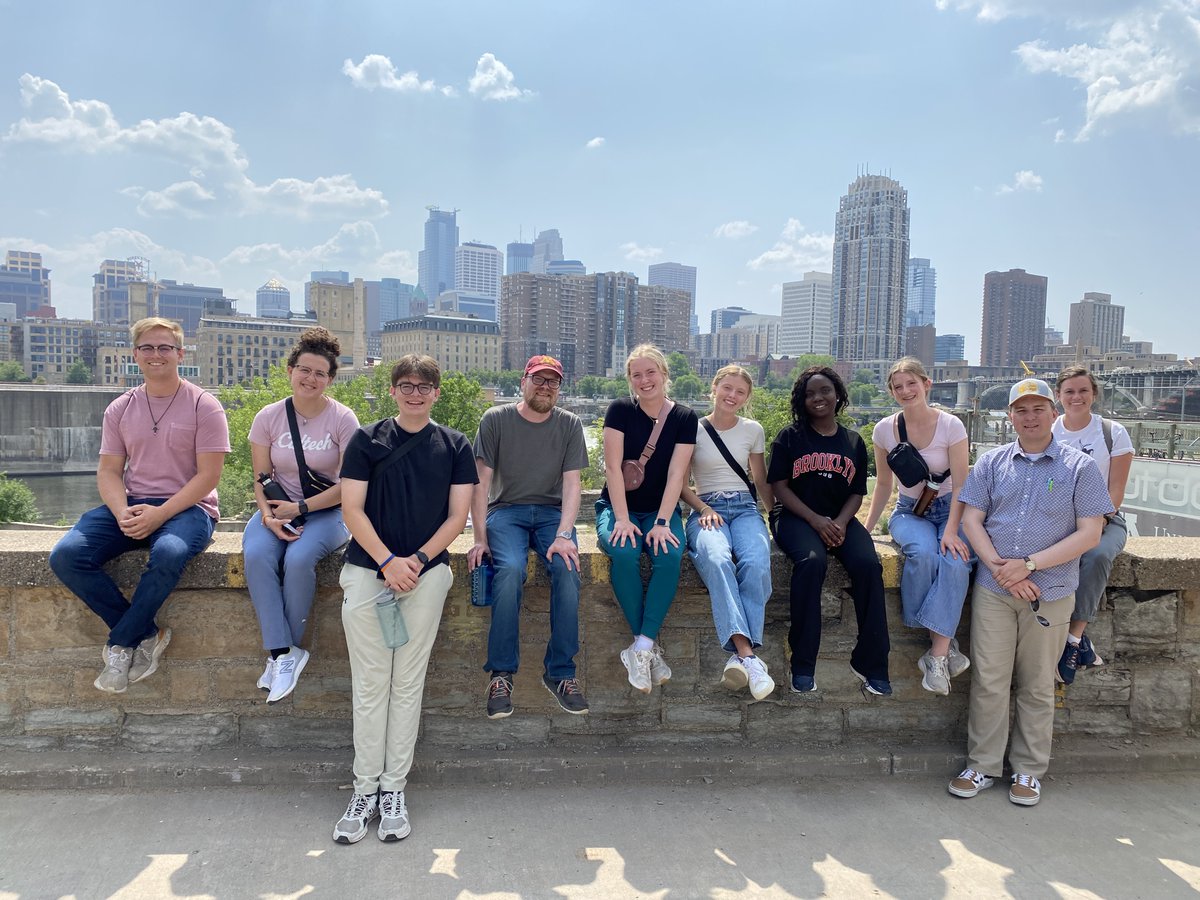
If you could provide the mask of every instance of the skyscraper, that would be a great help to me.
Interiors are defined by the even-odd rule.
[[[0,266],[0,301],[14,304],[16,318],[23,318],[37,314],[42,309],[51,307],[51,293],[50,270],[43,266],[41,253],[32,251],[8,250],[6,254],[4,264]]]
[[[955,361],[965,360],[965,336],[960,334],[945,334],[935,336],[934,365],[940,365]]]
[[[696,299],[696,267],[673,262],[663,262],[649,265],[647,284],[652,285],[659,285],[687,291],[692,295],[694,308]]]
[[[716,308],[710,314],[710,330],[713,334],[718,331],[734,327],[742,316],[753,314],[752,311],[739,306]]]
[[[533,253],[530,265],[529,271],[536,274],[546,274],[548,262],[556,261],[564,259],[563,242],[558,229],[548,229],[538,234],[533,244]]]
[[[149,261],[143,258],[135,257],[127,260],[106,259],[101,264],[99,271],[93,277],[93,320],[98,323],[111,324],[130,324],[128,283],[135,280],[144,281],[148,278]]]
[[[834,358],[852,364],[854,368],[872,368],[882,375],[895,360],[903,355],[906,302],[906,268],[909,255],[909,211],[906,192],[899,182],[885,175],[860,175],[841,198],[835,224],[832,282],[833,313],[832,344]]]
[[[532,243],[512,242],[507,245],[505,274],[516,274],[530,271],[535,247]]]
[[[495,246],[467,241],[454,249],[454,271],[453,290],[498,301],[500,296],[500,280],[503,273],[503,255]]]
[[[410,317],[415,286],[394,278],[381,278],[379,282],[379,328],[388,322]]]
[[[579,260],[571,260],[563,259],[548,262],[546,266],[546,274],[553,275],[586,275],[586,266]]]
[[[284,284],[273,277],[256,291],[256,313],[258,317],[275,318],[288,318],[290,314],[290,291]]]
[[[1032,275],[1021,269],[1013,269],[1006,272],[993,271],[985,274],[983,305],[981,346],[981,366],[1017,366],[1043,351],[1045,337],[1045,313],[1048,279],[1044,276]]]
[[[459,242],[459,231],[456,221],[457,210],[443,211],[435,206],[429,206],[429,216],[424,227],[424,249],[418,253],[418,283],[428,298],[435,298],[442,293],[455,289],[455,250]]]
[[[936,269],[931,266],[929,258],[909,258],[906,269],[907,297],[905,323],[906,327],[915,327],[935,324],[936,287]]]
[[[794,356],[806,354],[829,355],[831,341],[832,277],[830,273],[811,271],[805,273],[801,281],[785,282],[782,286],[781,321],[779,353],[783,355]]]
[[[1125,307],[1112,303],[1110,293],[1086,292],[1081,300],[1071,304],[1068,336],[1072,346],[1096,347],[1102,352],[1122,349]]]

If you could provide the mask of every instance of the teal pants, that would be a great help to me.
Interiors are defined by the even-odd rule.
[[[611,560],[611,580],[615,594],[633,634],[656,639],[675,595],[680,575],[680,568],[686,545],[685,531],[678,510],[673,511],[669,527],[680,544],[653,554],[644,537],[654,525],[658,512],[643,513],[629,512],[629,518],[641,531],[643,535],[616,547],[610,542],[616,516],[606,500],[596,502],[596,526],[599,547]],[[650,556],[652,565],[649,582],[643,590],[639,560],[644,552]]]

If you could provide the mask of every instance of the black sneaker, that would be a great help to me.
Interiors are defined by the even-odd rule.
[[[511,698],[513,688],[512,673],[504,672],[495,672],[489,684],[487,696],[487,715],[489,719],[505,718],[513,713]]]
[[[887,679],[869,678],[851,666],[851,670],[854,676],[861,682],[860,689],[865,694],[870,694],[878,696],[890,696],[893,692],[890,683]]]
[[[1080,648],[1079,644],[1075,644],[1068,641],[1058,663],[1055,675],[1058,682],[1068,685],[1072,684],[1079,666]]]
[[[554,696],[561,708],[568,713],[579,715],[586,715],[589,711],[589,707],[577,681],[574,677],[560,680],[553,679],[549,674],[543,676],[543,684]]]

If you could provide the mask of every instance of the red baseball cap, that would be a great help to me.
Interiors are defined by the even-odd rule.
[[[553,372],[561,379],[563,375],[562,365],[560,361],[548,355],[535,355],[528,360],[523,374],[527,376],[539,371],[543,371],[548,370]]]

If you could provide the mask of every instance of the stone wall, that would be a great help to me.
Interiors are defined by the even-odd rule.
[[[529,581],[522,621],[522,669],[516,679],[514,716],[493,723],[484,717],[484,660],[489,613],[469,606],[464,554],[469,540],[461,537],[453,548],[456,583],[449,595],[426,686],[422,747],[449,751],[542,744],[561,754],[606,749],[623,752],[767,744],[907,746],[964,744],[969,672],[955,680],[950,697],[923,692],[915,662],[928,644],[922,633],[901,626],[897,589],[900,564],[892,545],[881,540],[892,642],[891,671],[895,694],[892,698],[863,697],[847,666],[856,628],[843,570],[834,563],[824,592],[824,634],[815,695],[788,694],[786,652],[788,563],[777,554],[774,561],[775,594],[767,610],[766,647],[760,652],[781,686],[768,700],[753,704],[745,692],[735,696],[716,685],[726,656],[715,642],[707,594],[689,562],[661,638],[675,677],[648,697],[631,689],[617,655],[629,641],[627,627],[610,591],[607,560],[584,540],[579,674],[592,708],[589,717],[567,716],[539,683],[548,625],[548,586],[539,569]],[[244,586],[239,534],[219,533],[210,549],[193,561],[160,617],[175,633],[159,673],[118,696],[94,690],[105,632],[100,622],[56,581],[46,562],[57,533],[0,530],[0,748],[39,750],[114,746],[131,750],[196,751],[214,748],[345,748],[350,746],[350,688],[334,556],[324,561],[306,645],[313,656],[293,696],[270,708],[255,685],[264,661],[257,623]],[[1114,568],[1107,602],[1091,633],[1108,666],[1080,673],[1070,689],[1059,688],[1058,732],[1128,739],[1137,735],[1190,736],[1200,723],[1200,539],[1133,539]],[[110,567],[119,584],[132,586],[145,559],[132,553]],[[969,606],[958,638],[969,655]]]

